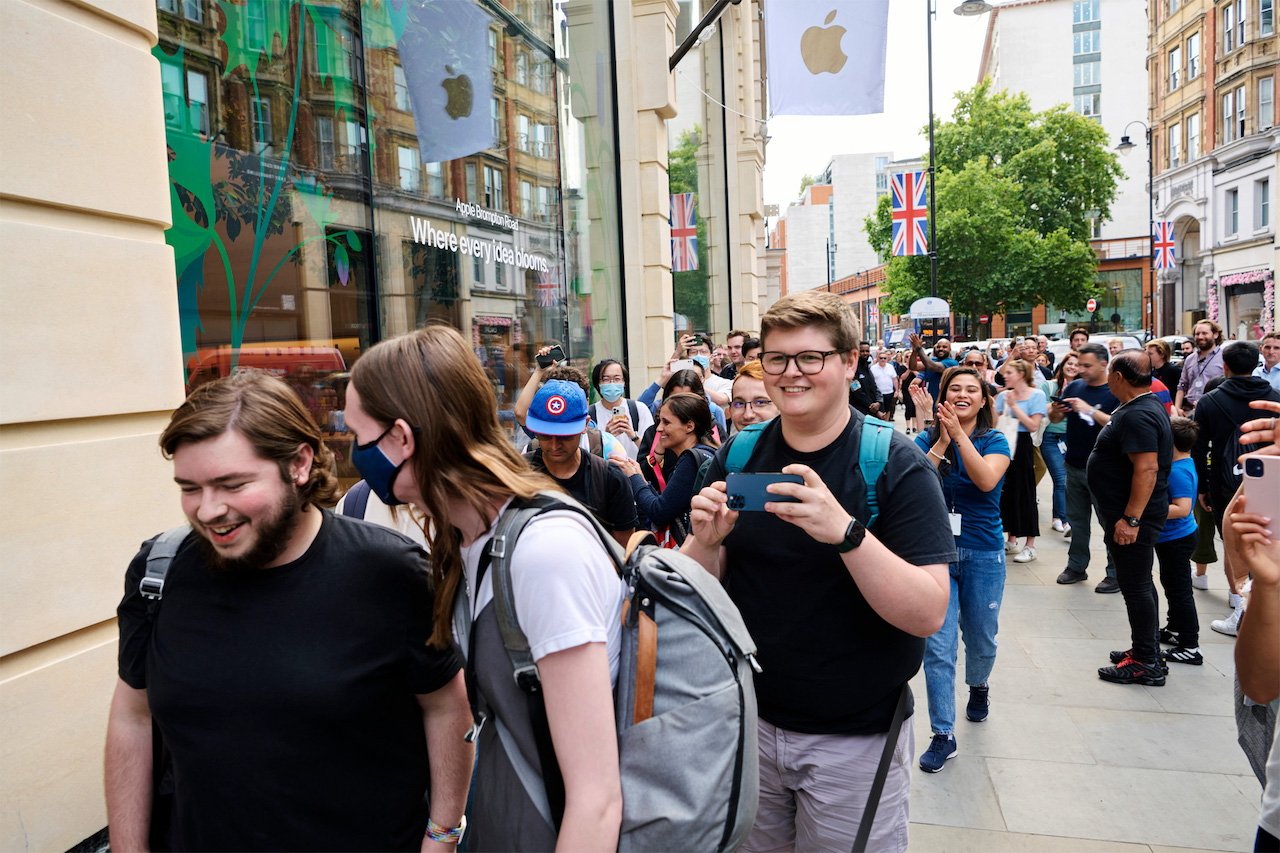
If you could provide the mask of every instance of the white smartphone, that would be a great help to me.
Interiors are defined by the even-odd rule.
[[[1270,455],[1246,454],[1238,458],[1243,468],[1243,480],[1248,512],[1265,516],[1273,519],[1280,518],[1280,456]]]
[[[674,373],[685,369],[694,370],[698,370],[697,364],[690,359],[679,359],[671,362],[670,367],[672,373]]]

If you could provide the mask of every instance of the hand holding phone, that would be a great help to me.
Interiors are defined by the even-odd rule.
[[[1280,520],[1280,456],[1270,455],[1247,454],[1241,456],[1239,460],[1243,469],[1243,485],[1248,512]]]
[[[536,356],[536,362],[540,368],[545,369],[555,363],[566,360],[566,355],[561,345],[556,345],[550,349],[546,355],[540,355]]]
[[[726,479],[727,504],[729,509],[740,512],[763,512],[765,502],[799,502],[795,497],[773,494],[766,490],[769,485],[777,483],[793,483],[803,485],[804,481],[801,476],[776,473],[729,473]]]

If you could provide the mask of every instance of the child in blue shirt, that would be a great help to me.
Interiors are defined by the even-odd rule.
[[[1173,461],[1168,480],[1170,507],[1167,521],[1155,544],[1155,550],[1159,565],[1160,581],[1168,603],[1168,624],[1160,632],[1160,642],[1174,646],[1162,652],[1162,660],[1201,666],[1203,657],[1198,647],[1198,618],[1192,590],[1190,558],[1196,545],[1197,527],[1193,512],[1193,505],[1197,495],[1197,474],[1190,453],[1196,442],[1198,426],[1192,419],[1174,416],[1171,420],[1174,448]]]

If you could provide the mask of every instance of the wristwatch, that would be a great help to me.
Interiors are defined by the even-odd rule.
[[[1141,524],[1141,519],[1133,516],[1126,516],[1122,519],[1132,528],[1138,528]]]
[[[847,553],[855,549],[861,545],[866,534],[866,529],[864,525],[855,518],[852,518],[846,530],[843,538],[836,546],[839,553]]]

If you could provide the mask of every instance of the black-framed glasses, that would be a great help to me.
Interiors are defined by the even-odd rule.
[[[731,408],[738,411],[742,411],[748,406],[757,411],[763,410],[773,406],[773,401],[768,398],[759,398],[749,401],[733,399],[730,404]]]
[[[790,354],[774,351],[761,353],[760,360],[764,372],[771,375],[780,375],[786,372],[788,362],[794,361],[799,371],[806,375],[813,375],[822,371],[827,358],[833,355],[849,353],[845,350],[815,351],[804,351],[794,354]]]

